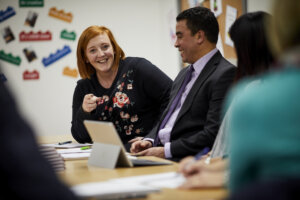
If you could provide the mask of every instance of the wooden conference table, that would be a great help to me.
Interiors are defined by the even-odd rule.
[[[144,175],[177,171],[178,167],[177,162],[171,165],[157,166],[141,167],[127,168],[107,169],[89,166],[87,164],[87,160],[69,160],[65,162],[66,170],[58,173],[58,174],[62,181],[69,185],[74,185],[83,183],[105,181],[114,178],[119,178],[124,177]],[[204,199],[208,200],[219,199],[223,199],[226,197],[227,193],[226,189],[200,189],[188,190],[172,189],[164,188],[158,193],[153,193],[142,199],[151,200],[161,200],[182,199],[186,200],[195,199],[199,200]],[[39,143],[55,143],[64,141],[69,140],[73,140],[70,135],[58,135],[56,136],[44,136],[40,139]],[[157,160],[161,161],[162,159],[154,157],[142,157],[153,160]]]

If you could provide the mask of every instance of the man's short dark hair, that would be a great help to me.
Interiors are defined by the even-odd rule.
[[[219,26],[216,17],[215,17],[213,12],[210,11],[210,9],[203,7],[197,6],[199,7],[194,7],[183,11],[177,16],[176,21],[187,20],[187,26],[191,31],[192,35],[196,34],[199,30],[203,30],[206,36],[206,37],[209,41],[213,43],[217,43],[219,31]]]

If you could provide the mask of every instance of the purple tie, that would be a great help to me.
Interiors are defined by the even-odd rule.
[[[190,65],[186,73],[185,78],[179,90],[170,107],[169,110],[161,124],[159,130],[160,130],[165,127],[165,126],[168,121],[174,110],[177,106],[178,103],[181,98],[183,92],[186,86],[191,79],[193,70],[193,65]],[[155,138],[153,146],[157,146],[159,143],[159,137],[157,132],[156,138]]]

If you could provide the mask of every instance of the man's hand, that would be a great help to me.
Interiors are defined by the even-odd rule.
[[[134,143],[134,142],[142,140],[144,137],[136,137],[128,141],[128,143]]]
[[[132,144],[130,150],[131,153],[137,153],[149,148],[152,147],[152,143],[149,141],[144,140],[141,140],[137,141],[133,143]]]
[[[139,156],[154,156],[162,158],[165,158],[164,147],[152,147],[138,153]]]

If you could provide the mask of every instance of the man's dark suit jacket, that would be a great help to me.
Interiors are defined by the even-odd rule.
[[[53,200],[62,199],[66,200],[73,199],[71,200],[77,199],[68,187],[61,182],[60,181],[50,165],[40,153],[32,130],[19,114],[14,102],[14,101],[4,86],[4,85],[0,80],[0,145],[2,153],[0,161],[0,168],[1,180],[3,183],[0,190],[0,199],[8,199]]]
[[[233,81],[236,67],[223,58],[219,51],[207,63],[189,92],[176,120],[170,136],[172,160],[178,160],[189,155],[194,155],[199,152],[205,147],[209,147],[211,148],[217,135],[221,119],[222,104],[228,89]],[[168,106],[162,116],[159,123],[157,124],[145,138],[150,138],[155,139],[160,125],[168,111],[178,91],[184,80],[187,68],[181,70],[174,81],[170,96],[170,101]]]

